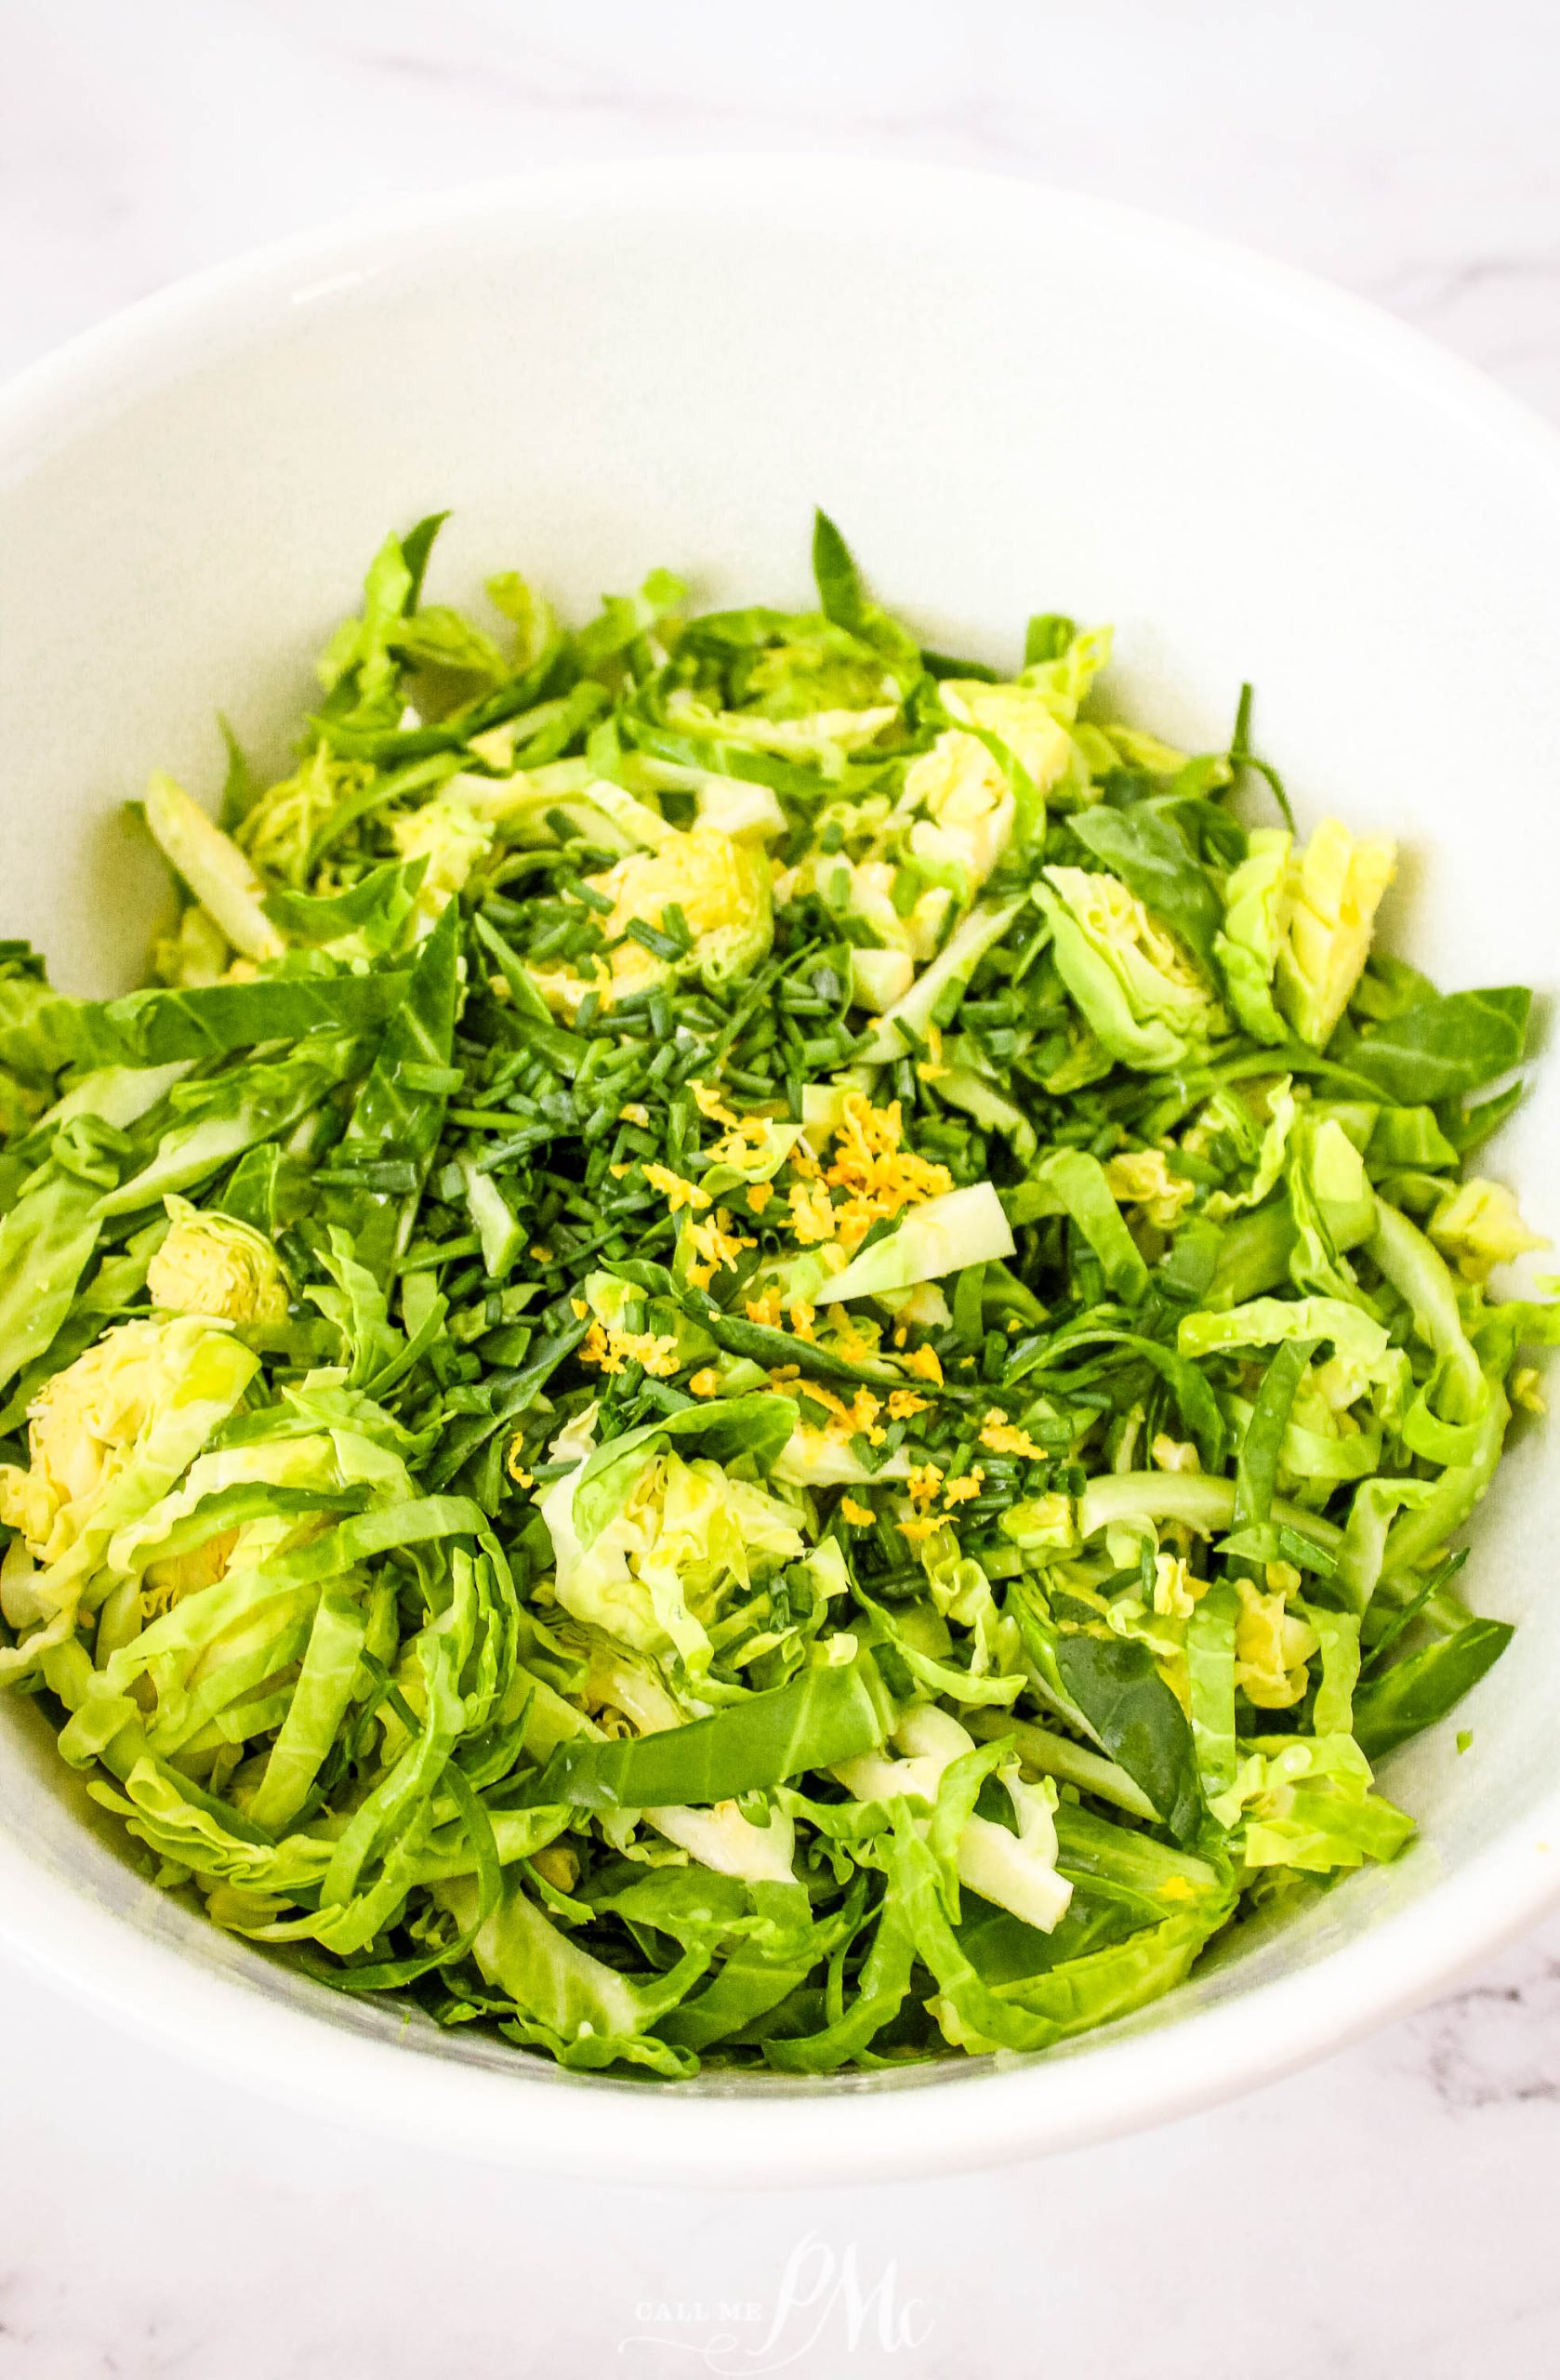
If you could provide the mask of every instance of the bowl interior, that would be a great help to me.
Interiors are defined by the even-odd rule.
[[[943,644],[1012,665],[1032,609],[1117,622],[1116,692],[1129,714],[1195,747],[1218,744],[1249,678],[1261,748],[1282,766],[1302,818],[1330,811],[1403,840],[1389,937],[1447,985],[1553,982],[1560,844],[1552,779],[1560,739],[1560,474],[1542,433],[1470,376],[1391,327],[1276,271],[1080,202],[953,177],[836,167],[706,167],[544,179],[311,244],[159,303],[32,377],[0,409],[0,734],[7,842],[0,931],[37,939],[67,988],[111,992],[136,979],[164,896],[159,871],[120,810],[155,763],[208,796],[220,779],[219,707],[246,745],[279,761],[318,647],[387,528],[451,507],[432,585],[459,601],[491,570],[516,566],[576,610],[667,562],[710,601],[802,597],[811,505],[834,512],[882,595]],[[1205,2045],[1171,2082],[1164,2055],[1138,2067],[1141,2113],[1282,2063],[1380,2012],[1522,1915],[1544,1888],[1560,1627],[1546,1572],[1560,1522],[1560,1469],[1528,1428],[1480,1514],[1468,1583],[1477,1607],[1525,1622],[1515,1648],[1462,1712],[1474,1747],[1459,1759],[1448,1728],[1394,1762],[1389,1783],[1424,1827],[1404,1861],[1359,1877],[1114,2035],[1003,2078],[940,2070],[814,2089],[724,2078],[676,2089],[747,2129],[744,2145],[700,2151],[736,2171],[765,2154],[734,2101],[967,2104],[987,2113],[936,2120],[906,2151],[921,2162],[1098,2130],[1133,2111],[1104,2080],[1110,2064],[1175,2023]],[[33,1947],[148,2022],[198,1990],[201,2028],[242,2033],[257,2008],[313,2012],[286,2041],[396,2038],[400,2017],[324,1995],[188,1917],[135,1877],[92,1827],[34,1710],[0,1710],[0,1826]],[[559,2077],[471,2039],[429,2035],[376,2069],[392,2096],[413,2067],[501,2071],[509,2091],[567,2103],[577,2149],[667,2089]],[[1559,1233],[1560,1081],[1550,1072],[1487,1162],[1521,1184],[1531,1219]],[[1466,1884],[1457,1941],[1423,1914]]]

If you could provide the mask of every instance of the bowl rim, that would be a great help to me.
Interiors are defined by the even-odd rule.
[[[1057,2059],[966,2061],[895,2082],[697,2090],[538,2072],[518,2055],[510,2071],[419,2055],[282,2003],[133,1927],[45,1869],[14,1836],[0,1831],[0,1941],[20,1962],[134,2033],[310,2113],[437,2148],[599,2182],[771,2186],[900,2178],[981,2167],[1084,2145],[1165,2122],[1281,2077],[1422,2004],[1560,1901],[1560,1783],[1459,1871],[1303,1968],[1142,2033],[1111,2033]],[[88,327],[0,386],[0,486],[138,395],[301,307],[321,304],[461,230],[512,224],[525,236],[651,207],[851,205],[894,187],[895,204],[985,226],[1017,214],[1164,259],[1295,332],[1323,341],[1551,483],[1560,504],[1560,437],[1522,402],[1419,331],[1297,267],[1137,208],[1017,176],[909,161],[720,152],[548,167],[377,206],[265,245],[197,271]]]

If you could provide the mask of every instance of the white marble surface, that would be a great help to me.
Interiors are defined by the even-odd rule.
[[[962,2374],[1048,2368],[1085,2380],[1150,2364],[1162,2380],[1215,2380],[1256,2365],[1272,2380],[1539,2380],[1560,2368],[1560,2277],[1553,2244],[1560,2094],[1560,1921],[1449,2001],[1302,2077],[1150,2137],[987,2178],[757,2199],[584,2189],[406,2153],[281,2113],[59,2003],[20,1969],[0,1968],[0,2380],[421,2378],[693,2371]],[[820,149],[949,159],[1076,183],[1234,233],[1342,280],[1440,337],[1560,417],[1560,13],[1533,0],[798,0],[772,11],[697,0],[598,0],[589,9],[502,0],[0,0],[0,368],[10,369],[121,304],[263,238],[378,199],[561,159],[721,149]],[[881,2290],[853,2339],[845,2267],[853,2243],[860,2286],[892,2282],[894,2320],[884,2345]],[[812,2236],[793,2280],[815,2302],[778,2319],[788,2259]]]

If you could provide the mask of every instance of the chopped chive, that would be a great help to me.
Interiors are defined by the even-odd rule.
[[[481,1242],[473,1233],[436,1244],[412,1247],[396,1263],[396,1271],[403,1275],[431,1269],[445,1263],[466,1258],[480,1252]]]

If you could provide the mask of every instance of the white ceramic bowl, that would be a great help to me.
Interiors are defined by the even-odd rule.
[[[492,567],[519,565],[576,607],[668,562],[709,597],[800,598],[813,502],[839,519],[881,593],[942,642],[1011,658],[1031,608],[1116,621],[1121,696],[1146,721],[1196,747],[1220,740],[1242,677],[1258,684],[1260,734],[1302,804],[1403,837],[1409,855],[1390,930],[1448,984],[1553,981],[1560,887],[1560,446],[1478,377],[1386,320],[1285,270],[1146,219],[1031,187],[915,168],[720,162],[578,170],[430,203],[206,274],[79,341],[0,398],[5,931],[43,942],[67,988],[117,990],[137,976],[159,880],[116,809],[157,763],[208,789],[218,773],[215,709],[273,752],[319,644],[388,526],[453,506],[435,579],[458,596]],[[1529,1431],[1479,1516],[1470,1583],[1479,1607],[1525,1621],[1514,1648],[1459,1714],[1475,1747],[1459,1760],[1448,1727],[1392,1764],[1391,1787],[1424,1821],[1418,1846],[1130,2022],[1038,2060],[974,2061],[813,2085],[713,2076],[688,2086],[567,2076],[496,2044],[415,2027],[291,1977],[180,1910],[121,1864],[25,1702],[0,1712],[0,1925],[18,1952],[114,2016],[314,2109],[562,2171],[627,2180],[822,2180],[976,2165],[1149,2123],[1278,2074],[1418,2002],[1549,1905],[1560,1875],[1560,1606],[1551,1591],[1560,1467]],[[1551,1068],[1497,1156],[1554,1230],[1560,1070]]]

